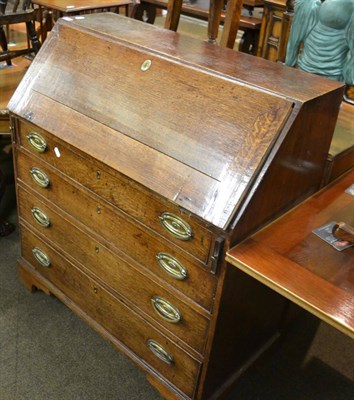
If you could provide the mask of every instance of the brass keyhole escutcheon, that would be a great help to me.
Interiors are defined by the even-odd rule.
[[[148,59],[144,61],[141,66],[141,71],[145,72],[145,71],[149,70],[150,66],[151,68],[152,62],[152,61]]]

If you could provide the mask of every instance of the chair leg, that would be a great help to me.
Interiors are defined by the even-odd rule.
[[[132,11],[131,17],[138,20],[149,23],[150,24],[154,24],[156,17],[156,6],[152,4],[147,3],[143,1],[141,1],[139,5],[138,2],[134,7]]]
[[[0,45],[3,51],[6,52],[8,51],[8,47],[7,40],[5,33],[4,28],[1,24],[0,26]],[[10,59],[8,60],[6,60],[7,65],[10,66],[12,65],[12,63]]]
[[[183,0],[168,0],[167,11],[164,27],[166,29],[177,31],[178,26],[181,12],[182,4]]]
[[[30,21],[29,20],[26,24],[27,31],[29,35],[32,46],[35,54],[37,54],[40,48],[40,44],[35,28],[34,23]]]

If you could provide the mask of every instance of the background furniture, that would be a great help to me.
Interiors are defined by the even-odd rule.
[[[226,4],[226,9],[223,32],[220,41],[220,46],[233,48],[235,42],[237,31],[239,27],[242,8],[243,0],[228,0]],[[215,42],[218,35],[219,26],[220,24],[221,12],[224,6],[224,0],[218,0],[210,2],[208,22],[208,37],[210,42]],[[166,17],[165,28],[175,30],[176,32],[181,12],[183,0],[168,0],[167,15]]]
[[[339,251],[314,234],[313,230],[333,221],[344,222],[354,227],[354,169],[337,182],[326,188],[260,232],[234,248],[227,255],[227,260],[235,266],[267,286],[271,288],[352,338],[354,338],[354,282],[353,278],[354,268],[354,247]],[[347,191],[351,186],[352,192]]]
[[[121,7],[125,9],[125,15],[128,16],[128,6],[132,4],[132,0],[75,0],[74,5],[71,0],[31,0],[31,2],[39,7],[39,18],[41,26],[41,35],[42,43],[46,38],[48,33],[52,28],[57,18],[65,16],[69,17],[73,17],[76,15],[80,15],[94,12],[111,11],[119,13],[119,8]],[[55,14],[53,19],[53,13]]]
[[[2,49],[0,53],[0,62],[6,61],[8,65],[11,65],[11,60],[16,57],[23,55],[34,53],[35,54],[39,51],[40,45],[36,32],[34,24],[35,18],[35,10],[29,7],[30,3],[30,0],[23,0],[20,2],[9,2],[6,0],[2,0],[0,4],[0,45]],[[28,46],[24,49],[9,50],[8,45],[8,40],[5,34],[4,27],[8,27],[11,24],[25,23],[29,39],[32,46]]]
[[[228,0],[226,8],[227,6],[226,18],[224,24],[224,28],[220,43],[222,46],[234,48],[236,34],[239,24],[243,0]],[[221,12],[224,6],[224,0],[218,0],[210,2],[208,24],[208,37],[210,42],[215,42],[218,35]],[[165,25],[165,28],[176,31],[177,29],[181,12],[183,0],[168,0],[167,13]]]
[[[240,14],[229,19],[229,24],[233,18],[239,19],[239,27],[244,33],[239,44],[239,51],[255,55],[257,51],[259,33],[261,25],[261,19],[253,16]],[[136,19],[154,24],[157,8],[167,9],[168,0],[144,0],[134,6],[132,16]],[[181,2],[180,14],[208,21],[210,14],[210,0],[198,0],[191,2]],[[224,24],[226,16],[225,9],[221,9],[219,17],[215,10],[208,32],[208,36],[211,41],[215,41],[218,35],[219,23]],[[237,32],[237,26],[232,27],[234,30],[232,35],[223,36],[225,41],[224,45],[233,49]],[[263,3],[263,1],[254,2],[247,0],[242,3],[243,7],[253,8],[256,3]],[[173,30],[178,29],[174,25]],[[238,13],[242,10],[238,8]]]
[[[264,0],[264,9],[258,47],[257,56],[273,61],[285,62],[287,41],[290,33],[291,23],[294,11],[294,0]]]
[[[203,399],[221,396],[253,361],[279,337],[287,301],[225,262],[225,253],[244,238],[318,189],[322,181],[322,174],[342,95],[342,85],[253,57],[109,13],[98,13],[81,19],[58,20],[56,36],[51,34],[44,49],[35,60],[9,104],[12,117],[22,252],[19,261],[20,278],[29,289],[39,288],[56,296],[136,363],[166,398]]]

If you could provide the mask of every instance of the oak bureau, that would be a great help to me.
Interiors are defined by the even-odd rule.
[[[21,232],[21,256],[18,263],[21,280],[31,290],[40,289],[57,297],[137,364],[166,398],[195,399],[219,398],[243,371],[279,334],[286,300],[225,262],[226,251],[319,188],[343,91],[340,84],[148,25],[119,15],[103,13],[76,19],[60,19],[33,62],[9,104],[13,134],[19,217]]]

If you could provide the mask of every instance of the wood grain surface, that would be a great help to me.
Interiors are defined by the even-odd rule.
[[[227,261],[311,312],[351,337],[354,337],[354,246],[340,252],[311,232],[327,223],[334,221],[344,221],[351,225],[354,223],[354,197],[344,191],[354,183],[354,172],[351,172],[338,182],[316,195],[249,239],[229,251],[227,257]]]

